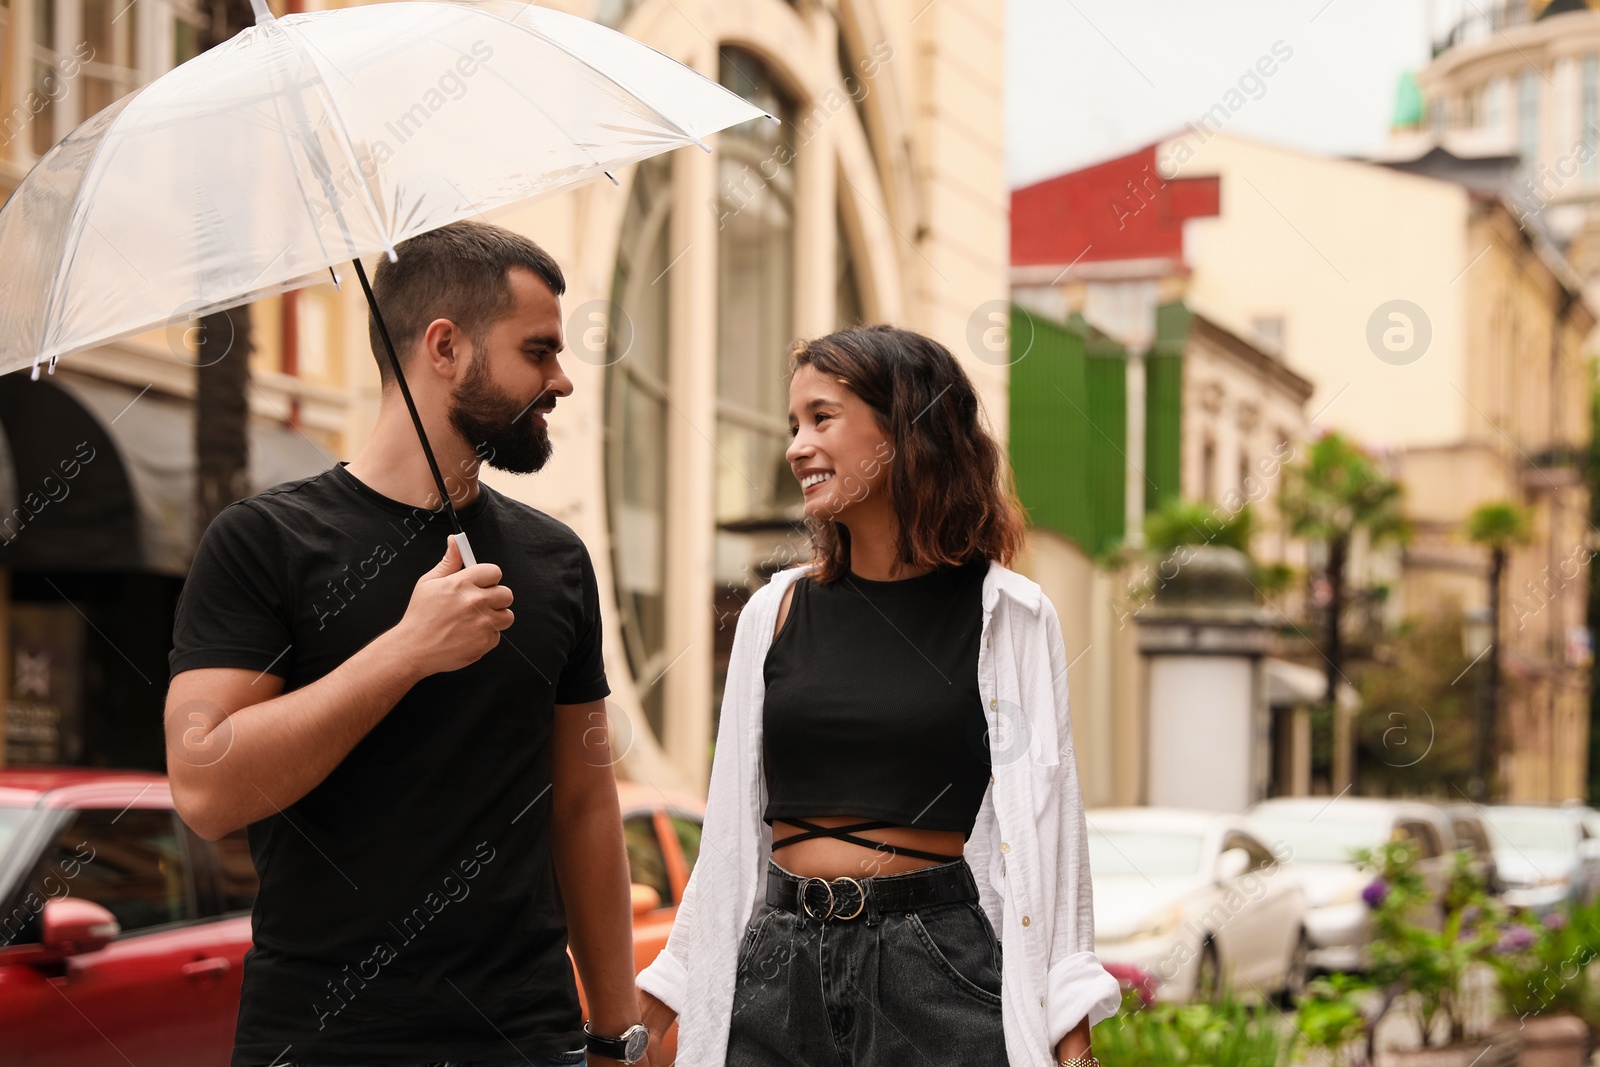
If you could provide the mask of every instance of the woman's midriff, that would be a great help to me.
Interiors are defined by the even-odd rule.
[[[880,875],[900,874],[936,865],[937,861],[891,852],[889,848],[874,849],[837,838],[816,837],[772,850],[772,858],[780,866],[796,875],[831,879],[841,877],[861,878]],[[885,844],[954,857],[962,855],[966,837],[959,831],[939,831],[908,827],[889,827],[852,832],[854,836]],[[856,816],[808,816],[806,821],[821,826],[845,826],[872,820]],[[773,819],[772,837],[775,844],[792,835],[803,832],[803,828],[780,819]]]

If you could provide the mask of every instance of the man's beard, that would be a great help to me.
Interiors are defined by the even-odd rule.
[[[546,429],[535,424],[530,413],[535,403],[524,404],[494,386],[489,378],[486,358],[480,355],[453,394],[449,414],[452,425],[474,449],[482,461],[492,467],[511,473],[531,473],[539,471],[549,460],[553,449]]]

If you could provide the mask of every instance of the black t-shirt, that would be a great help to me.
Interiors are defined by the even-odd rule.
[[[465,669],[432,676],[415,685],[320,784],[282,812],[249,826],[250,845],[262,885],[253,912],[253,946],[246,958],[233,1066],[289,1061],[378,1062],[504,1057],[508,1041],[528,1057],[583,1047],[582,1016],[567,946],[567,924],[549,846],[553,705],[589,702],[607,696],[596,580],[586,546],[567,525],[481,485],[478,497],[457,511],[479,561],[497,563],[514,595],[514,621],[495,648]],[[317,476],[281,485],[224,509],[203,537],[178,606],[170,672],[227,666],[280,675],[288,692],[322,678],[402,618],[417,580],[444,556],[450,526],[444,514],[390,500],[359,481],[339,465]]]
[[[959,566],[944,566],[907,580],[867,580],[850,573],[827,585],[799,577],[783,628],[771,642],[764,664],[763,763],[769,792],[763,820],[850,815],[920,828],[971,833],[991,774],[986,718],[977,679],[982,619],[982,589],[990,561],[982,558]]]

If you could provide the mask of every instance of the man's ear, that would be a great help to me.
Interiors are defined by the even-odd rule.
[[[445,379],[454,379],[459,371],[464,370],[466,360],[470,358],[470,343],[463,332],[448,318],[437,318],[427,325],[421,339],[421,359],[418,363],[418,373],[424,367],[431,373]]]

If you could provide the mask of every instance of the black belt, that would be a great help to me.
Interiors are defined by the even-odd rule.
[[[971,869],[964,859],[901,874],[827,879],[795,875],[769,859],[766,902],[779,909],[821,920],[846,920],[862,918],[874,923],[881,914],[910,911],[945,903],[979,899],[978,888]]]

